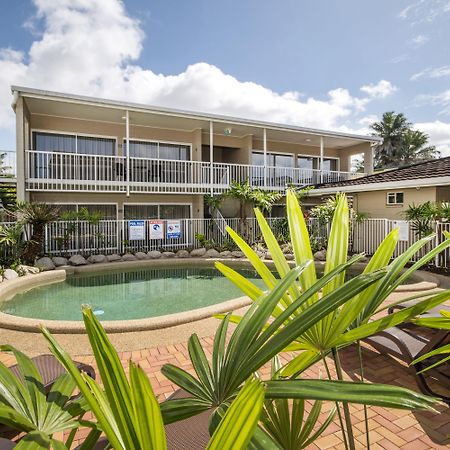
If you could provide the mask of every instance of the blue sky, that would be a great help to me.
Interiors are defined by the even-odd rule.
[[[367,125],[385,110],[404,112],[418,127],[429,133],[431,140],[446,154],[450,154],[450,0],[383,0],[373,1],[349,0],[283,1],[257,0],[218,2],[207,1],[143,0],[16,0],[4,8],[0,23],[0,148],[14,148],[13,118],[10,108],[10,83],[83,94],[125,99],[147,103],[326,128],[360,132],[367,131]]]

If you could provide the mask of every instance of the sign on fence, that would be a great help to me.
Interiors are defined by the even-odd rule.
[[[164,239],[164,222],[161,220],[150,220],[149,223],[149,227],[150,239],[156,239],[160,240]]]
[[[176,238],[176,239],[181,238],[181,221],[179,220],[168,220],[167,223],[167,239],[171,239]]]
[[[129,237],[127,238],[131,241],[138,240],[145,240],[145,221],[143,220],[130,220],[128,223],[129,233]]]
[[[393,228],[398,228],[399,230],[399,241],[409,241],[409,225],[408,221],[404,220],[397,220],[393,221]]]

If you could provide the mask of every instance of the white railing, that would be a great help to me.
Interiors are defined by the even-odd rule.
[[[228,189],[232,181],[243,182],[248,181],[254,187],[283,191],[290,186],[296,187],[343,180],[362,175],[348,172],[329,172],[309,169],[222,163],[212,163],[197,161],[156,159],[132,157],[97,155],[36,151],[27,151],[26,175],[27,189],[35,191],[71,191],[149,193],[219,193]]]

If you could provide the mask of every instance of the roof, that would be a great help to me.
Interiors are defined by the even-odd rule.
[[[321,192],[332,189],[335,191],[345,191],[349,192],[354,191],[383,189],[387,186],[405,186],[405,187],[417,185],[422,186],[427,185],[450,184],[450,157],[446,157],[413,164],[400,168],[388,170],[370,175],[341,182],[327,183],[316,186],[317,191]]]
[[[33,97],[50,98],[68,101],[94,104],[109,107],[138,110],[143,112],[158,113],[172,116],[185,117],[196,119],[230,123],[282,131],[289,131],[313,134],[313,135],[352,139],[363,142],[378,142],[382,140],[377,136],[363,135],[310,128],[264,121],[260,121],[242,118],[184,110],[175,109],[130,102],[126,102],[95,97],[71,94],[12,85],[11,88],[12,93]]]

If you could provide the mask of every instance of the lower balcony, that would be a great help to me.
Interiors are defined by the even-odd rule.
[[[332,171],[322,171],[313,169],[218,163],[209,164],[209,162],[112,156],[35,151],[27,151],[26,172],[26,189],[30,191],[42,191],[148,193],[219,193],[227,190],[232,181],[244,182],[248,180],[251,185],[270,190],[284,191],[288,186],[299,187],[346,180],[364,175],[350,172]]]

